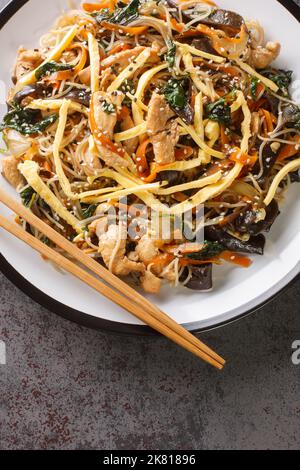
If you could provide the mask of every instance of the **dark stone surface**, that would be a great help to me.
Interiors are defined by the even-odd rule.
[[[295,284],[282,296],[257,313],[241,321],[210,333],[202,334],[201,338],[227,358],[228,364],[224,372],[218,372],[161,338],[120,337],[85,329],[60,318],[40,307],[26,297],[0,275],[0,338],[7,343],[7,366],[0,366],[1,393],[0,398],[0,448],[37,449],[195,449],[220,448],[233,449],[282,448],[298,449],[300,444],[299,434],[300,403],[299,394],[300,366],[294,366],[291,361],[291,346],[293,341],[300,338],[300,283]]]
[[[158,338],[120,337],[89,330],[63,320],[35,304],[0,274],[0,339],[7,343],[7,365],[0,368],[0,449],[227,449],[298,449],[300,445],[299,429],[300,407],[299,391],[300,367],[291,363],[292,341],[300,338],[300,282],[289,288],[283,295],[255,314],[237,323],[200,336],[227,359],[229,363],[223,373],[217,372],[165,340]]]

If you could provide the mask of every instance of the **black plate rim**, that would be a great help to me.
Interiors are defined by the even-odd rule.
[[[0,271],[18,288],[29,297],[43,307],[60,316],[68,320],[89,328],[110,332],[116,334],[145,335],[154,335],[155,333],[149,327],[141,325],[135,325],[111,321],[95,317],[67,306],[47,295],[24,278],[18,271],[13,268],[0,252]],[[293,279],[285,286],[255,307],[246,311],[232,319],[224,321],[209,327],[199,327],[199,321],[184,325],[188,330],[195,333],[215,330],[223,326],[234,323],[250,315],[269,303],[280,295],[292,285],[296,280],[300,279],[298,272]],[[21,8],[30,0],[11,0],[0,12],[0,30],[13,16]],[[300,8],[291,0],[275,0],[281,3],[300,23]]]

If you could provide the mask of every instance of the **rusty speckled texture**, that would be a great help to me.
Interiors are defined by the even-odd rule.
[[[298,449],[300,444],[299,430],[300,408],[299,390],[300,366],[293,366],[291,360],[291,343],[300,338],[300,282],[291,287],[285,294],[254,315],[237,323],[200,336],[229,360],[224,373],[217,372],[163,339],[115,336],[85,329],[60,318],[40,307],[26,297],[1,275],[0,280],[0,338],[7,342],[7,366],[0,366],[0,449],[195,449],[222,448],[231,449],[282,448]]]
[[[300,366],[293,366],[291,360],[291,343],[300,338],[300,281],[293,285],[283,295],[255,314],[241,321],[210,333],[202,334],[200,337],[228,359],[228,364],[223,374],[212,369],[161,338],[120,337],[85,329],[60,318],[42,308],[30,300],[0,274],[0,339],[7,343],[7,366],[0,366],[0,449],[245,449],[299,449],[300,443],[299,429],[300,409],[299,387],[300,383]]]

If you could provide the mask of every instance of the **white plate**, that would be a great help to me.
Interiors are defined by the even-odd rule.
[[[277,220],[268,238],[265,256],[261,257],[257,256],[252,267],[247,270],[235,268],[215,268],[214,273],[214,292],[205,294],[195,293],[183,288],[176,291],[166,287],[159,297],[152,297],[151,300],[173,317],[178,322],[184,324],[191,330],[210,328],[232,320],[258,307],[284,288],[299,273],[300,257],[300,198],[299,185],[294,185],[291,189],[281,215]],[[0,237],[1,267],[4,273],[26,292],[42,304],[67,317],[96,327],[110,328],[116,331],[142,331],[136,319],[109,302],[77,280],[54,269],[29,248],[2,231]],[[20,45],[34,47],[42,34],[46,32],[65,5],[64,0],[15,0],[1,13],[0,23],[3,27],[0,32],[1,55],[0,76],[6,85],[10,85],[10,70],[15,58],[16,51]],[[299,38],[299,22],[276,0],[255,0],[239,2],[235,0],[220,0],[219,4],[225,8],[238,10],[246,19],[258,19],[265,28],[268,38],[282,42],[282,53],[279,63],[280,67],[295,70],[295,78],[300,79],[300,66],[297,42]],[[0,185],[14,197],[14,191],[1,176]],[[6,110],[3,99],[3,91],[0,86],[1,111],[2,116]],[[282,1],[290,9],[292,4],[291,0]],[[9,215],[1,205],[0,214]]]

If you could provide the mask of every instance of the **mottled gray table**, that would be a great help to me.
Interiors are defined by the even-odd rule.
[[[291,361],[291,343],[300,338],[300,283],[295,284],[277,299],[252,316],[234,324],[200,336],[228,359],[228,365],[223,373],[218,373],[161,338],[118,337],[86,329],[59,318],[31,301],[0,274],[0,340],[5,340],[7,349],[7,365],[0,368],[0,449],[221,449],[266,449],[297,449],[300,445],[299,429],[300,407],[299,391],[300,379],[300,366],[294,366]]]

